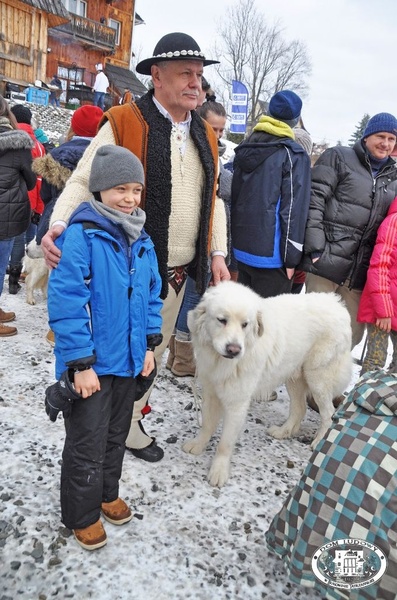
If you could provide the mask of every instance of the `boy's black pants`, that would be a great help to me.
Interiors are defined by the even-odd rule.
[[[65,526],[71,529],[84,528],[94,523],[100,518],[101,502],[110,502],[117,499],[126,439],[130,428],[136,387],[136,379],[132,377],[121,377],[109,375],[99,377],[101,389],[88,398],[74,401],[71,417],[65,420],[66,437],[62,457],[61,480],[61,498],[62,520]]]

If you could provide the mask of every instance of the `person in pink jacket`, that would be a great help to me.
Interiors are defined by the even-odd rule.
[[[362,366],[361,375],[365,372],[382,368],[386,366],[389,336],[393,345],[393,356],[389,368],[389,372],[397,372],[397,196],[391,204],[387,215],[378,229],[376,243],[371,258],[366,283],[360,301],[357,317],[357,322],[367,323],[367,350]]]

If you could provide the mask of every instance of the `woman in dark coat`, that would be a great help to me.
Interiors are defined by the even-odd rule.
[[[6,100],[0,95],[0,296],[3,289],[5,275],[14,239],[18,235],[25,231],[29,225],[31,213],[28,191],[34,189],[36,182],[36,177],[31,168],[32,162],[31,150],[34,144],[27,133],[17,129],[17,124]],[[15,320],[15,312],[6,312],[0,309],[0,337],[8,337],[16,334],[18,329],[3,324]]]

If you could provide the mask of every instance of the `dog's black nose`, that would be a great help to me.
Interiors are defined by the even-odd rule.
[[[239,355],[241,351],[241,346],[238,344],[228,344],[226,347],[226,357],[229,358],[233,358]]]

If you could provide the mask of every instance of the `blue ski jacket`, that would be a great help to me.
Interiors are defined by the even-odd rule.
[[[160,333],[162,322],[160,311],[163,305],[160,299],[161,283],[154,246],[144,228],[139,238],[130,246],[122,228],[94,211],[87,202],[80,205],[71,217],[69,226],[56,242],[62,253],[58,266],[50,274],[48,302],[49,324],[55,335],[56,375],[58,379],[70,363],[92,357],[97,375],[136,376],[142,371],[147,345],[147,335]]]

